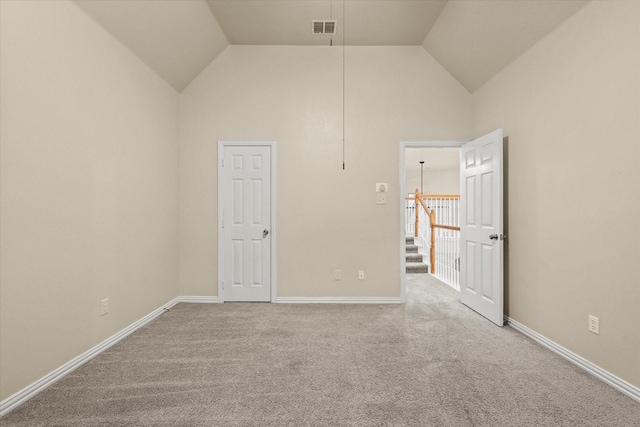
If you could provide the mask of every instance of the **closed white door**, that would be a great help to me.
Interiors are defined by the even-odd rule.
[[[224,301],[271,301],[271,146],[261,146],[226,145],[224,149],[222,165],[222,201],[223,205],[222,232],[223,245],[222,264],[222,288]]]
[[[466,305],[499,326],[503,326],[503,262],[504,256],[503,213],[503,133],[500,129],[461,146],[460,181],[461,192],[460,197],[460,279],[461,301]]]

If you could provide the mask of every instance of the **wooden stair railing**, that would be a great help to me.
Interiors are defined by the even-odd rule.
[[[456,226],[442,225],[436,223],[436,212],[428,208],[423,199],[425,195],[420,194],[419,190],[417,188],[415,191],[415,237],[419,236],[419,206],[420,204],[429,218],[429,225],[431,229],[430,238],[430,266],[431,274],[435,274],[435,260],[436,256],[435,241],[435,228],[439,228],[451,230],[460,231],[460,227]],[[431,197],[445,199],[458,199],[460,195],[431,195]]]

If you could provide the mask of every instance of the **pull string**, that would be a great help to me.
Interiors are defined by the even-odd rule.
[[[330,0],[330,20],[333,20],[332,9],[333,0]],[[331,35],[330,40],[330,46],[333,46],[333,38]]]
[[[346,28],[345,21],[346,23],[345,4],[345,0],[343,0],[343,45],[342,54],[343,52],[342,65],[342,116],[343,120],[342,127],[342,156],[343,160],[342,165],[344,171],[345,169],[345,38]]]

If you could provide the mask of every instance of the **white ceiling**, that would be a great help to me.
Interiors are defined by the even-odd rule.
[[[311,31],[311,20],[334,19],[338,20],[337,33],[333,38],[333,45],[342,45],[343,37],[346,45],[388,46],[393,45],[420,45],[445,5],[446,0],[415,1],[397,0],[348,0],[344,2],[340,0],[269,0],[265,1],[237,0],[207,0],[208,4],[231,44],[256,45],[329,45],[330,36],[313,35]]]
[[[141,59],[177,90],[181,91],[230,44],[275,45],[328,45],[331,37],[311,35],[311,19],[338,19],[337,35],[332,38],[334,45],[363,45],[385,46],[406,45],[422,46],[471,92],[475,90],[585,4],[586,0],[290,0],[74,0],[84,11]]]
[[[228,46],[227,39],[204,0],[75,0],[76,4],[117,39],[127,47],[167,82],[180,92]]]
[[[582,0],[464,0],[462,1],[449,1],[424,41],[422,46],[466,88],[472,93],[507,65],[587,3]]]

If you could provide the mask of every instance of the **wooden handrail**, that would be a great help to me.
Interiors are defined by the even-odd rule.
[[[460,227],[446,225],[436,224],[436,215],[435,211],[428,208],[424,201],[425,198],[455,199],[459,199],[459,195],[446,194],[438,195],[434,195],[420,194],[419,190],[416,189],[414,196],[415,204],[416,208],[415,213],[415,237],[419,237],[419,219],[418,204],[420,204],[429,218],[431,232],[430,241],[431,239],[430,253],[431,274],[435,274],[435,228],[447,229],[448,230],[460,231]],[[411,198],[406,198],[407,200],[411,200]]]
[[[459,199],[461,195],[457,194],[422,194],[423,199],[424,198],[430,198],[449,199]]]
[[[422,199],[429,198],[450,199],[459,199],[461,195],[449,194],[422,194],[421,193]],[[415,196],[411,197],[405,197],[405,200],[415,200]]]
[[[415,237],[419,237],[419,220],[418,203],[421,205],[429,217],[431,232],[430,258],[431,270],[431,274],[435,274],[435,225],[436,220],[435,215],[435,211],[430,210],[426,205],[419,191],[416,188],[415,195],[416,210],[415,213]]]
[[[425,213],[426,211],[429,215],[431,211],[425,204],[423,199],[417,189],[415,195],[415,200],[421,204],[425,211]]]
[[[456,226],[451,226],[445,225],[435,224],[435,227],[438,228],[447,229],[449,230],[460,231],[460,227]]]

